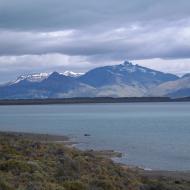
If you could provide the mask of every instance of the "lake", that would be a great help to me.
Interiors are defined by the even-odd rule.
[[[131,165],[158,170],[190,170],[190,103],[132,103],[108,104],[52,105],[16,106],[0,106],[0,131],[7,131],[29,132],[40,133],[45,133],[63,135],[67,135],[75,141],[80,142],[76,146],[82,149],[95,149],[99,150],[106,149],[112,149],[123,153],[123,157],[115,160],[117,161]],[[84,134],[90,134],[90,136],[84,136]]]

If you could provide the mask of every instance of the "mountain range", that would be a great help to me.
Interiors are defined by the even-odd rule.
[[[16,80],[0,86],[0,99],[23,99],[46,98],[57,98],[80,97],[138,97],[149,96],[156,97],[160,96],[177,97],[185,97],[190,96],[190,74],[187,74],[182,77],[173,74],[161,72],[137,65],[135,65],[127,61],[122,64],[110,66],[99,67],[91,70],[85,73],[76,73],[69,71],[62,73],[55,72],[49,73],[43,73],[27,75],[23,75],[17,78]]]

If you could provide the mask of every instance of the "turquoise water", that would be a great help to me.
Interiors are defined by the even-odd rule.
[[[146,168],[165,170],[190,170],[190,103],[133,103],[131,104],[93,104],[71,105],[50,105],[28,106],[0,106],[0,130],[11,131],[16,131],[68,135],[80,144],[76,145],[82,149],[113,149],[123,153],[123,157],[117,161]],[[86,137],[84,136],[85,132],[92,136]]]

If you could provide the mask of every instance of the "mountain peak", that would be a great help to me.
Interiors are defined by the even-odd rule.
[[[48,79],[52,78],[50,79],[56,79],[60,78],[60,75],[62,76],[64,75],[59,74],[58,72],[54,71],[53,73],[49,75]]]
[[[132,63],[128,61],[124,61],[123,65],[126,66],[133,66],[133,64]]]
[[[72,71],[65,71],[63,74],[63,75],[73,77],[78,77],[84,74],[85,73],[76,73]]]

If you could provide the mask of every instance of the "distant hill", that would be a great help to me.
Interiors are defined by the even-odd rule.
[[[163,83],[150,90],[149,93],[150,96],[167,96],[176,98],[181,97],[186,97],[190,96],[190,75],[186,75],[181,78],[176,80]]]
[[[76,73],[69,71],[62,73],[52,72],[54,73],[42,73],[23,76],[18,77],[16,80],[7,84],[0,86],[0,99],[22,99],[45,98],[61,98],[84,97],[135,97],[154,96],[185,97],[190,96],[190,78],[189,74],[185,75],[181,78],[175,75],[169,73],[165,73],[137,65],[135,65],[126,61],[122,64],[110,66],[106,66],[97,68],[91,70],[86,73]]]

